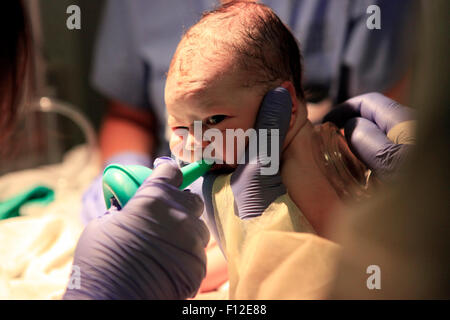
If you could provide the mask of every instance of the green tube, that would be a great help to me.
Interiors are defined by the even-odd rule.
[[[130,198],[133,197],[139,187],[152,172],[152,170],[144,166],[134,165],[125,166],[116,164],[113,164],[106,167],[103,174],[103,193],[106,206],[109,210],[112,201],[119,205],[120,207],[124,207]],[[182,183],[179,188],[184,189],[206,173],[211,168],[212,164],[208,164],[203,160],[194,162],[181,168],[183,179]]]
[[[181,168],[181,170],[183,177],[183,181],[180,187],[181,191],[187,187],[200,177],[204,175],[205,173],[209,171],[212,166],[212,164],[208,164],[203,160],[199,160],[201,161],[194,162]]]

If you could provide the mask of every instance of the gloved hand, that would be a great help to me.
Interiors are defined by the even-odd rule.
[[[412,147],[414,140],[414,124],[415,116],[413,110],[398,103],[390,99],[379,93],[368,93],[350,99],[338,106],[325,116],[323,122],[330,121],[334,123],[341,128],[344,128],[345,135],[352,151],[382,180],[391,179],[402,163]]]
[[[209,233],[207,227],[199,218],[203,210],[203,204],[200,197],[188,191],[182,191],[177,188],[182,183],[182,174],[174,162],[165,163],[160,161],[149,178],[143,183],[134,196],[120,211],[112,209],[103,216],[90,222],[81,235],[75,253],[73,265],[80,269],[80,289],[68,287],[64,295],[64,299],[184,299],[194,296],[206,273],[206,262],[205,249],[209,240]]]
[[[280,170],[271,175],[263,174],[264,169],[268,169],[271,165],[266,157],[258,152],[256,163],[249,161],[238,166],[231,176],[230,184],[234,197],[235,204],[237,208],[237,213],[241,219],[247,219],[261,215],[271,203],[281,195],[286,194],[286,189],[282,182]],[[288,130],[291,116],[292,102],[288,91],[281,86],[267,93],[263,100],[259,110],[255,125],[255,129],[267,129],[267,138],[266,149],[269,153],[272,148],[272,144],[277,138],[278,142],[278,162],[280,162],[282,146]],[[211,172],[205,175],[202,188],[206,211],[206,219],[210,228],[214,232],[217,240],[217,226],[215,225],[214,212],[212,201],[212,189],[215,179],[219,176],[215,173]],[[278,129],[278,135],[271,135],[271,129]],[[248,159],[249,148],[246,151],[246,159]],[[260,135],[258,138],[258,147],[259,145]]]
[[[104,214],[107,210],[104,200],[103,193],[102,184],[103,170],[97,177],[96,177],[82,196],[82,200],[81,219],[84,225],[86,225],[92,220]],[[148,167],[151,165],[151,158],[147,155],[128,152],[124,152],[116,155],[107,160],[103,169],[108,165],[115,163],[123,165],[142,165]]]

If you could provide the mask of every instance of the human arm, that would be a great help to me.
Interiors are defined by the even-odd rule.
[[[73,265],[80,269],[80,288],[72,288],[68,287],[64,295],[64,299],[183,299],[191,297],[196,293],[206,272],[205,248],[209,239],[209,233],[205,225],[199,218],[203,209],[203,203],[199,197],[187,191],[177,189],[182,181],[181,171],[171,163],[163,163],[154,169],[153,173],[140,187],[133,198],[119,211],[113,208],[101,217],[90,222],[83,232],[76,248]]]
[[[154,151],[156,142],[155,133],[156,124],[153,114],[149,111],[133,107],[116,100],[110,100],[99,134],[99,144],[102,161],[105,162],[113,156],[125,152],[129,152],[151,156]]]

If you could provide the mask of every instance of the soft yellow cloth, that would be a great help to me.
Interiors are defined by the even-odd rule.
[[[227,256],[229,273],[230,289],[229,295],[230,299],[314,299],[325,298],[334,277],[335,267],[340,247],[328,240],[318,237],[309,223],[287,194],[282,195],[272,203],[260,217],[246,220],[241,220],[235,213],[234,199],[230,184],[230,175],[225,175],[217,178],[214,184],[212,192],[216,223],[222,245]]]
[[[416,132],[417,121],[413,120],[409,120],[411,121],[406,121],[398,123],[398,124],[391,128],[387,134],[388,139],[397,144],[416,144],[416,137],[415,130]]]
[[[253,242],[247,246],[245,257],[240,269],[240,279],[233,293],[233,299],[323,299],[327,297],[334,280],[336,264],[338,259],[340,249],[335,243],[309,233],[305,233],[278,231],[263,231],[256,235]]]
[[[21,208],[21,216],[0,221],[0,299],[57,299],[61,297],[69,280],[74,249],[83,228],[80,218],[81,194],[98,171],[96,159],[87,157],[89,150],[84,147],[78,147],[67,154],[64,161],[60,164],[12,173],[0,178],[0,191],[4,197],[11,196],[35,184],[43,183],[55,190],[55,200],[47,206],[29,205]]]

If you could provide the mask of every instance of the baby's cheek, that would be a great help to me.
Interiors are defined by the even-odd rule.
[[[236,155],[234,146],[233,145],[233,138],[227,140],[226,135],[224,130],[220,134],[216,131],[213,138],[206,136],[207,142],[203,149],[203,156],[207,159],[211,159],[215,160],[216,164],[235,164],[236,160],[234,155]],[[229,152],[227,155],[227,147]]]
[[[215,160],[217,164],[224,164],[233,165],[237,164],[239,159],[244,155],[247,143],[247,139],[244,134],[239,133],[234,131],[234,130],[227,135],[224,129],[219,135],[216,131],[213,138],[208,140],[208,145],[203,147],[203,157],[209,159]]]
[[[176,134],[172,134],[169,142],[169,146],[172,153],[174,155],[179,159],[185,162],[191,163],[198,160],[202,159],[202,151],[200,146],[196,144],[190,144],[187,136],[178,135]]]
[[[248,144],[248,139],[245,135],[240,132],[236,132],[235,135],[229,135],[228,137],[224,136],[223,158],[226,164],[232,165],[241,164],[239,162],[244,155],[246,148]]]
[[[190,162],[190,159],[185,159],[187,153],[183,148],[184,143],[183,142],[183,137],[173,134],[172,134],[169,142],[169,146],[172,153],[176,157],[186,162]]]
[[[248,144],[248,138],[241,135],[240,138],[232,135],[227,138],[225,131],[220,137],[204,140],[200,148],[200,144],[196,144],[197,154],[195,154],[193,146],[188,147],[183,136],[172,134],[169,143],[172,154],[176,156],[179,159],[186,162],[192,162],[200,159],[201,158],[213,159],[219,164],[237,165],[238,161],[244,154],[246,145]]]
[[[235,144],[236,146],[234,139],[229,137],[227,138],[225,134],[224,133],[223,143],[223,147],[221,151],[221,155],[220,155],[224,163],[231,165],[237,163],[236,151]]]

